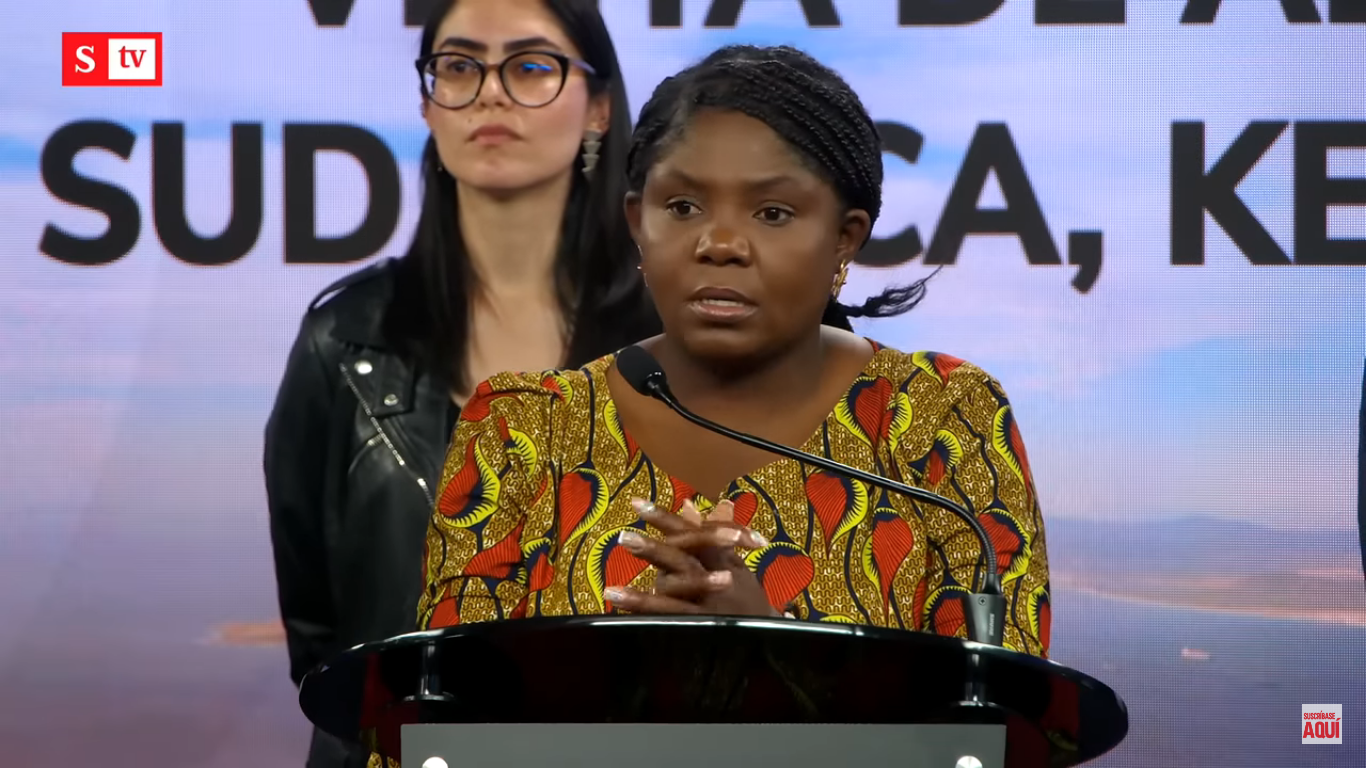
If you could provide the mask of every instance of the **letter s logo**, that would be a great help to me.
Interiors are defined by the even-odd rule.
[[[89,73],[95,70],[95,61],[92,57],[94,50],[94,46],[86,45],[77,47],[76,56],[80,61],[75,68],[78,73]]]

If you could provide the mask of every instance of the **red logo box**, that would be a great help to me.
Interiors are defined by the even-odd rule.
[[[89,87],[162,86],[163,65],[162,33],[62,33],[62,86]]]

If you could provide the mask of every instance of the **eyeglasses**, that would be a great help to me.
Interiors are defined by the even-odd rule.
[[[543,107],[554,101],[563,90],[571,66],[578,67],[589,75],[596,75],[595,69],[586,62],[551,52],[526,51],[513,54],[497,65],[490,65],[464,54],[443,52],[422,56],[414,62],[420,74],[424,96],[437,105],[449,109],[460,109],[470,105],[477,99],[491,67],[496,69],[504,90],[512,101],[529,108]]]

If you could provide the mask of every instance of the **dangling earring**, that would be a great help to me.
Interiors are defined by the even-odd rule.
[[[592,179],[594,171],[599,159],[599,153],[601,146],[602,133],[591,129],[586,132],[582,143],[583,149],[583,172],[586,178]]]
[[[846,262],[841,264],[840,269],[834,279],[831,292],[832,298],[838,298],[843,287],[847,281],[848,273],[848,263]]]

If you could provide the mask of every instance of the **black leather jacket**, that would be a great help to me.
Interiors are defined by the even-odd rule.
[[[311,668],[350,646],[414,630],[422,577],[422,550],[454,414],[449,392],[386,346],[379,328],[392,291],[392,261],[383,261],[342,279],[322,292],[310,306],[293,347],[266,430],[264,464],[280,604],[287,639],[291,676],[297,685]],[[318,732],[314,736],[308,764],[311,768],[363,767],[367,755]]]
[[[316,665],[353,646],[414,630],[423,582],[422,553],[451,430],[458,413],[446,388],[385,342],[381,324],[393,296],[395,259],[357,271],[328,287],[310,304],[290,355],[265,434],[264,466],[280,605],[287,640],[291,675],[296,684]],[[369,754],[315,730],[308,768],[363,768]],[[589,347],[616,347],[658,331],[658,320],[643,293],[641,314],[628,317]]]

